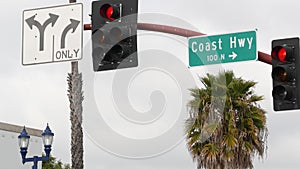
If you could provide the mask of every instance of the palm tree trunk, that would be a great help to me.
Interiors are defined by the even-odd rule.
[[[83,141],[82,120],[82,109],[83,111],[82,104],[83,99],[82,84],[82,74],[78,72],[78,62],[77,61],[71,63],[72,67],[72,72],[68,74],[68,88],[69,86],[68,95],[70,103],[70,109],[71,131],[71,153],[72,169],[83,169]]]
[[[82,120],[82,113],[83,109],[82,104],[83,100],[82,83],[82,76],[81,72],[79,75],[78,66],[78,62],[76,61],[71,63],[72,71],[72,72],[68,74],[68,84],[69,86],[68,95],[70,103],[70,107],[71,133],[71,156],[72,166],[71,164],[72,169],[83,169],[83,141]],[[69,3],[74,3],[77,1],[75,0],[69,0]]]

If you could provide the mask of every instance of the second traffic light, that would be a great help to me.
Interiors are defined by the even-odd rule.
[[[300,67],[299,38],[289,38],[287,39],[280,39],[272,41],[272,54],[271,52],[272,60],[272,67],[273,89],[272,93],[273,99],[273,105],[275,111],[287,110],[300,109]]]
[[[137,20],[138,4],[138,0],[103,0],[99,1],[92,1],[92,49],[93,67],[94,71],[100,71],[131,67],[135,67],[138,65],[137,50]]]

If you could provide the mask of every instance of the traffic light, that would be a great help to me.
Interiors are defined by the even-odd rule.
[[[137,47],[137,20],[138,4],[138,0],[102,0],[98,1],[92,1],[92,49],[93,67],[94,71],[100,71],[116,69],[123,68],[134,67],[138,66]]]
[[[287,110],[300,109],[300,67],[299,44],[299,38],[289,38],[287,39],[280,39],[272,41],[272,50],[271,54],[272,58],[272,67],[273,89],[272,93],[273,99],[273,105],[275,111]]]

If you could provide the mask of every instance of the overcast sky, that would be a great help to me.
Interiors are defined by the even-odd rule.
[[[254,167],[260,169],[294,169],[299,168],[300,135],[299,128],[300,111],[287,111],[282,113],[274,112],[272,106],[271,94],[272,88],[271,65],[257,61],[253,61],[188,68],[188,42],[186,38],[166,34],[143,31],[139,31],[139,67],[125,70],[93,73],[91,65],[90,40],[90,31],[83,32],[84,40],[83,60],[79,63],[84,79],[84,117],[83,121],[84,131],[84,160],[85,168],[92,169],[122,168],[127,169],[194,169],[195,167],[184,141],[184,120],[188,116],[185,105],[190,98],[187,89],[201,85],[197,77],[209,73],[216,73],[223,70],[233,70],[238,77],[258,82],[255,91],[258,95],[263,95],[265,100],[259,103],[268,113],[267,123],[269,130],[267,157],[263,160],[255,160]],[[49,1],[29,0],[4,1],[1,6],[1,23],[0,40],[2,59],[0,63],[1,105],[0,121],[44,130],[47,121],[55,134],[53,149],[53,155],[66,163],[70,163],[70,125],[67,92],[67,74],[70,70],[70,62],[25,66],[21,65],[22,41],[22,10],[67,4],[68,0],[53,0]],[[300,23],[297,18],[300,8],[300,2],[293,0],[284,1],[274,0],[253,0],[249,1],[231,0],[221,1],[181,0],[139,0],[139,21],[176,26],[199,31],[211,35],[247,31],[257,29],[257,46],[259,51],[270,53],[272,40],[278,38],[299,37]],[[77,1],[83,3],[84,9],[84,23],[90,23],[90,1]],[[17,159],[10,159],[13,163]]]

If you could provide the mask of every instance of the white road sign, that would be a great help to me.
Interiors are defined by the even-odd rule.
[[[83,27],[82,4],[71,4],[60,6],[51,7],[28,10],[23,10],[23,25],[22,54],[22,65],[30,65],[34,64],[56,62],[74,60],[78,60],[82,58],[82,39]]]

